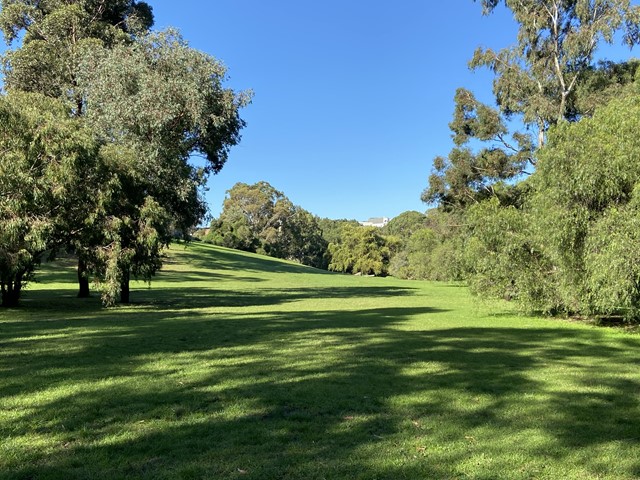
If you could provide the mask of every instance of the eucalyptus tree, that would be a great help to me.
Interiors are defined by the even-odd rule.
[[[84,111],[83,99],[78,89],[77,77],[79,65],[87,55],[99,48],[110,47],[119,43],[131,41],[135,35],[147,31],[153,24],[152,8],[146,3],[133,0],[1,0],[0,28],[8,45],[13,47],[4,56],[4,80],[6,88],[43,93],[48,96],[70,100],[75,115],[81,115]]]
[[[124,42],[131,42],[135,35],[147,31],[153,24],[152,10],[148,3],[128,0],[2,0],[0,4],[0,27],[6,43],[10,48],[3,56],[4,85],[6,89],[41,93],[50,97],[62,99],[67,102],[69,114],[80,118],[86,111],[86,105],[78,84],[79,66],[87,56],[92,56],[102,49]],[[79,296],[89,296],[89,282],[86,269],[86,259],[80,253],[78,266]],[[76,226],[69,231],[83,233],[86,239],[88,233],[86,228]],[[83,225],[82,215],[77,220]]]
[[[448,156],[436,158],[429,184],[422,197],[425,202],[436,203],[449,208],[462,208],[492,196],[501,196],[509,190],[504,188],[510,180],[531,172],[535,165],[535,151],[544,145],[548,129],[559,122],[576,120],[593,113],[594,108],[605,103],[622,83],[632,80],[633,75],[619,75],[620,71],[635,71],[634,65],[612,68],[611,63],[597,63],[598,44],[614,42],[618,33],[622,34],[624,43],[631,47],[640,42],[640,7],[632,5],[629,0],[590,1],[586,0],[504,0],[480,0],[484,14],[490,14],[502,3],[510,10],[519,26],[517,42],[514,46],[497,51],[478,48],[469,64],[472,69],[487,67],[495,74],[493,85],[496,107],[482,104],[465,88],[456,92],[454,117],[450,125],[456,146]],[[509,120],[518,120],[525,128],[520,132],[510,132]],[[471,140],[481,141],[485,146],[475,151]]]
[[[121,286],[122,300],[126,302],[130,273],[149,280],[161,264],[161,251],[176,233],[185,234],[203,218],[207,208],[200,192],[208,175],[218,173],[225,164],[231,147],[240,141],[240,131],[245,125],[238,112],[250,101],[250,93],[237,93],[223,85],[226,78],[226,68],[213,57],[191,48],[175,30],[142,34],[133,43],[117,45],[85,59],[79,70],[78,80],[86,106],[86,120],[101,141],[109,146],[115,162],[127,166],[121,171],[124,202],[120,199],[110,206],[110,210],[103,223],[104,237],[113,248],[105,249],[103,243],[83,245],[93,269],[109,280],[111,299],[116,282]],[[197,167],[189,161],[193,154],[205,160]],[[118,217],[120,221],[112,223],[108,217]]]

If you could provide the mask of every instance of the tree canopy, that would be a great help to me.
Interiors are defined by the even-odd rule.
[[[594,2],[578,0],[512,1],[482,0],[483,13],[489,14],[501,3],[511,10],[519,27],[516,45],[501,50],[477,49],[469,65],[474,69],[486,67],[494,73],[493,91],[496,102],[495,107],[479,102],[471,92],[463,88],[456,91],[454,117],[450,124],[455,146],[448,156],[435,158],[429,184],[421,196],[424,201],[448,208],[463,208],[493,196],[509,195],[504,186],[531,172],[536,162],[535,151],[544,145],[548,129],[559,122],[576,120],[591,115],[596,107],[605,103],[620,86],[632,81],[637,63],[617,65],[596,59],[597,47],[601,42],[612,43],[620,31],[627,46],[634,46],[640,41],[640,7],[631,5],[629,0]],[[511,131],[508,127],[511,120],[519,121],[524,127],[522,131]],[[485,145],[476,151],[477,140]]]
[[[176,234],[185,235],[202,220],[206,212],[202,190],[208,175],[219,172],[227,160],[230,149],[240,141],[240,131],[245,125],[238,112],[250,101],[250,93],[238,93],[224,86],[227,71],[219,61],[190,47],[177,31],[152,32],[153,14],[148,3],[129,0],[21,1],[3,0],[0,12],[0,27],[8,44],[13,47],[4,56],[5,85],[8,92],[34,92],[60,101],[68,117],[77,119],[85,130],[90,131],[96,150],[93,155],[93,171],[85,174],[81,191],[87,193],[79,208],[70,211],[54,242],[72,248],[78,256],[81,294],[88,294],[88,275],[92,273],[102,291],[105,303],[114,303],[119,290],[121,301],[127,302],[129,279],[131,275],[149,280],[160,267],[162,250]],[[205,162],[197,167],[190,159],[195,155],[205,158]]]

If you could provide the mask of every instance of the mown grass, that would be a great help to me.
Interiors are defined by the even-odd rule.
[[[460,286],[330,274],[265,258],[198,244],[174,247],[165,270],[149,287],[140,283],[132,292],[133,305],[102,310],[98,299],[76,300],[72,265],[46,266],[42,282],[28,290],[22,309],[0,311],[0,479],[423,479],[640,479],[640,335],[557,320],[518,317],[503,303],[479,302]]]

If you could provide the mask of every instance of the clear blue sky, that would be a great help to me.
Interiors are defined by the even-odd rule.
[[[516,27],[507,11],[483,18],[480,5],[470,0],[428,2],[423,0],[371,1],[326,0],[318,3],[295,0],[219,0],[212,2],[197,0],[148,0],[154,9],[156,28],[177,27],[194,48],[207,52],[227,65],[230,88],[254,90],[254,102],[241,113],[247,123],[241,144],[233,149],[223,172],[211,178],[207,197],[213,216],[219,215],[225,192],[237,182],[253,183],[263,179],[286,194],[294,203],[321,217],[366,219],[373,216],[393,217],[406,210],[426,210],[419,196],[426,186],[433,156],[446,155],[452,146],[448,124],[452,116],[454,90],[461,85],[471,88],[486,100],[491,100],[491,74],[484,72],[470,73],[466,65],[477,46],[505,47],[515,41]]]

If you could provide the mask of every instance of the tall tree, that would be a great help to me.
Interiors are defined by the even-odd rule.
[[[78,84],[79,66],[87,56],[92,56],[101,50],[123,42],[130,42],[136,34],[144,32],[153,25],[152,8],[146,3],[133,0],[2,0],[0,12],[0,28],[8,46],[18,45],[6,52],[3,58],[3,69],[5,85],[8,89],[42,93],[50,97],[63,99],[68,102],[70,111],[74,116],[79,117],[85,113],[86,105]],[[89,283],[86,259],[80,253],[78,267],[79,297],[89,296]],[[72,231],[82,231],[74,227]]]
[[[148,33],[153,20],[151,9],[145,2],[93,0],[33,2],[6,0],[0,15],[0,25],[9,43],[25,32],[21,44],[6,56],[5,73],[9,90],[39,91],[49,96],[63,98],[69,106],[69,114],[85,120],[96,133],[104,154],[104,168],[110,169],[110,192],[93,205],[94,210],[71,218],[67,241],[78,252],[80,295],[88,294],[87,269],[99,275],[105,301],[113,303],[117,289],[121,289],[121,301],[128,301],[129,279],[132,275],[149,279],[161,265],[160,253],[175,232],[186,232],[200,221],[206,210],[200,191],[208,174],[218,172],[226,161],[230,148],[238,142],[243,124],[238,111],[249,101],[249,95],[239,94],[223,86],[226,69],[214,58],[193,49],[174,31]],[[204,167],[196,168],[188,160],[194,154],[206,157]]]
[[[92,267],[113,281],[120,279],[123,301],[127,301],[128,283],[131,274],[149,279],[161,265],[160,256],[162,249],[176,233],[187,234],[204,216],[207,208],[199,192],[209,174],[219,172],[227,160],[230,148],[240,141],[240,131],[245,125],[238,112],[251,99],[248,93],[237,93],[223,86],[226,74],[224,66],[212,57],[191,48],[175,30],[140,35],[134,42],[103,50],[101,55],[86,58],[79,70],[78,81],[87,108],[86,121],[98,134],[102,142],[116,145],[114,160],[121,159],[127,168],[122,171],[125,203],[120,198],[111,207],[110,215],[127,221],[103,223],[105,240],[117,226],[119,246],[108,251],[119,260],[99,258],[106,250],[100,245],[77,245],[80,250],[86,252]],[[190,163],[190,157],[195,154],[205,158],[204,166],[196,167]],[[106,264],[117,269],[110,274],[105,275]]]
[[[494,92],[500,111],[508,116],[520,115],[525,125],[534,125],[537,129],[537,147],[544,145],[545,134],[549,127],[561,121],[578,119],[585,113],[580,110],[576,93],[587,72],[594,68],[594,58],[600,42],[612,43],[617,32],[622,31],[624,43],[630,47],[640,42],[640,6],[632,6],[630,0],[504,0],[504,4],[510,9],[519,25],[518,42],[515,46],[496,52],[490,49],[477,49],[470,64],[472,68],[488,67],[495,73]],[[485,14],[491,13],[501,1],[497,0],[480,0]]]
[[[479,48],[470,63],[471,68],[488,67],[495,75],[493,87],[497,108],[482,104],[467,90],[460,88],[456,94],[454,118],[450,125],[456,146],[447,158],[439,157],[434,160],[434,170],[422,198],[426,202],[439,204],[447,208],[462,208],[492,196],[511,195],[503,186],[504,182],[530,172],[535,163],[535,151],[545,143],[547,129],[561,121],[573,121],[592,113],[596,106],[604,104],[622,83],[632,80],[634,76],[619,73],[634,71],[634,65],[613,68],[610,63],[596,61],[597,46],[602,42],[613,43],[617,32],[622,32],[625,44],[632,46],[640,41],[640,7],[631,5],[629,0],[588,1],[584,0],[533,0],[517,1],[481,0],[484,14],[489,14],[501,3],[511,10],[520,27],[516,46],[497,51]],[[517,120],[525,126],[525,131],[509,133],[509,120]],[[484,141],[487,146],[475,151],[469,146],[472,140]]]

